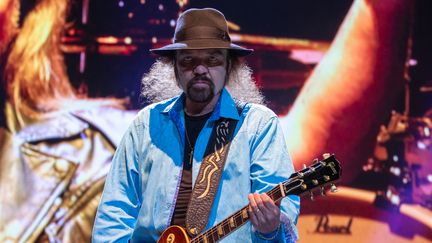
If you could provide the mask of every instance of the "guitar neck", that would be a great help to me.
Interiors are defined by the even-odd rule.
[[[312,165],[292,174],[287,181],[281,183],[266,193],[271,199],[276,202],[288,195],[300,195],[308,191],[312,192],[313,189],[321,186],[322,194],[324,191],[324,186],[333,181],[339,179],[341,173],[341,169],[339,161],[337,161],[334,155],[325,155],[324,160],[320,161],[316,160]],[[226,219],[222,221],[210,229],[193,238],[190,242],[205,242],[203,243],[217,242],[246,223],[249,219],[248,206],[246,206]]]
[[[248,207],[247,205],[240,210],[236,212],[232,215],[211,228],[191,240],[191,243],[194,242],[216,242],[220,240],[240,227],[244,224],[249,220]],[[284,185],[280,184],[280,185],[275,187],[266,193],[274,202],[278,201],[282,199],[285,195],[285,190]]]

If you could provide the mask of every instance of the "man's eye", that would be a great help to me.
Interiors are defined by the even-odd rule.
[[[221,59],[215,56],[211,56],[207,58],[207,61],[208,65],[216,66],[217,65],[221,65],[222,63]]]
[[[182,62],[187,63],[193,62],[191,61],[193,60],[192,57],[183,57],[182,60]]]
[[[210,56],[208,59],[209,61],[214,62],[218,60],[218,58],[214,56]]]

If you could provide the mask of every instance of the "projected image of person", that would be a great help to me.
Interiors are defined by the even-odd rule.
[[[385,123],[404,91],[406,63],[408,52],[408,38],[412,21],[412,16],[414,0],[404,1],[387,0],[381,1],[355,0],[352,5],[327,52],[306,81],[288,114],[280,119],[287,136],[287,144],[296,167],[300,168],[302,164],[318,156],[324,151],[330,151],[338,155],[344,166],[343,183],[350,183],[361,173],[363,165],[372,152],[380,126]]]
[[[60,42],[68,7],[68,0],[46,0],[32,1],[2,0],[0,4],[0,47],[1,55],[0,64],[1,82],[0,109],[0,238],[0,242],[32,242],[40,240],[71,242],[86,242],[90,240],[91,228],[107,171],[117,143],[131,115],[121,110],[122,102],[114,99],[88,99],[83,96],[79,97],[69,82],[60,46]]]

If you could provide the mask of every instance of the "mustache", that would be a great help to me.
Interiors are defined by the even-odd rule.
[[[198,81],[198,80],[202,80],[207,81],[211,83],[213,83],[212,79],[211,79],[208,77],[204,75],[199,75],[201,76],[195,76],[195,77],[191,79],[189,83],[194,83]]]

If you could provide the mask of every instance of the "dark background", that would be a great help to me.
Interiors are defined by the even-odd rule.
[[[91,97],[111,96],[118,97],[129,97],[131,102],[130,108],[139,109],[146,105],[145,101],[140,96],[140,79],[155,60],[148,51],[152,46],[151,39],[155,37],[159,40],[168,40],[172,37],[174,28],[170,23],[175,20],[181,11],[193,7],[211,7],[216,8],[223,12],[228,20],[240,26],[239,33],[279,37],[307,39],[321,41],[331,41],[351,4],[352,0],[313,0],[291,1],[284,0],[260,1],[196,0],[190,0],[182,9],[175,0],[166,1],[148,0],[89,0],[88,24],[81,24],[81,10],[84,3],[80,0],[75,0],[72,5],[70,17],[71,27],[77,29],[82,43],[87,46],[85,72],[78,73],[79,53],[67,53],[67,61],[72,82],[77,88],[84,88]],[[410,68],[411,79],[411,115],[416,116],[421,116],[430,108],[432,92],[420,92],[421,87],[432,87],[432,33],[431,0],[417,0],[413,31],[413,51],[412,58],[417,60],[417,65]],[[94,39],[99,36],[131,37],[137,46],[137,50],[127,55],[113,54],[101,54]],[[267,98],[269,106],[277,111],[281,111],[293,101],[301,86],[289,89],[277,90],[269,88],[263,83],[263,91]],[[404,97],[400,97],[400,103],[395,105],[396,110],[403,111]],[[276,61],[278,66],[284,66],[284,58]],[[268,63],[275,58],[271,57],[262,61]],[[296,68],[291,65],[285,65],[289,68]],[[131,12],[134,17],[127,17]],[[290,82],[288,79],[279,82]]]

